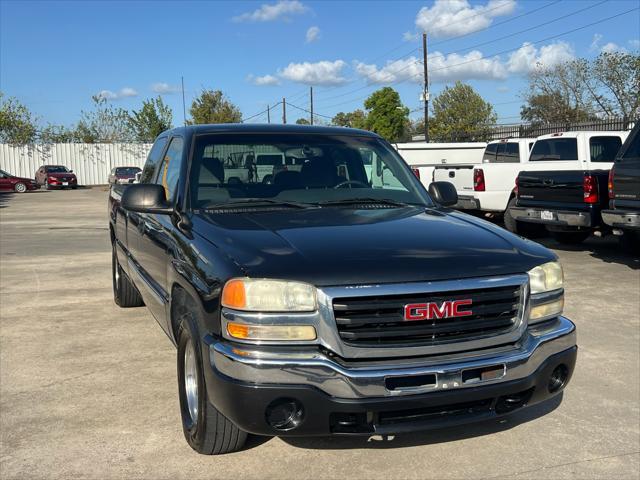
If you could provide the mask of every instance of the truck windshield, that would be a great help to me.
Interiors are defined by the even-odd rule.
[[[286,203],[335,205],[361,200],[368,202],[379,201],[388,205],[433,205],[423,186],[397,154],[378,139],[364,136],[301,134],[209,134],[195,136],[189,183],[191,207],[198,209],[234,203],[250,203],[274,205],[278,202]],[[281,161],[255,161],[262,158],[277,159]]]

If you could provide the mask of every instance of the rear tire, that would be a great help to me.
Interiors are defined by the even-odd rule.
[[[579,244],[586,240],[590,236],[590,232],[584,232],[580,231],[572,232],[560,232],[552,231],[551,234],[554,239],[558,242],[562,244],[572,245]]]
[[[504,213],[503,220],[506,229],[512,233],[530,238],[538,238],[544,235],[545,231],[544,227],[540,225],[531,223],[519,222],[511,215],[510,210],[511,207],[516,205],[517,200],[514,196],[509,202],[507,208]]]
[[[140,294],[122,269],[117,259],[115,243],[114,242],[112,250],[112,274],[114,298],[115,303],[122,308],[136,307],[143,306],[144,303]]]
[[[15,192],[20,193],[25,193],[27,190],[27,188],[25,184],[21,182],[17,183],[16,183],[14,187]]]
[[[622,249],[629,253],[636,254],[640,254],[640,232],[633,231],[629,230],[624,230],[624,234],[619,237],[619,242]]]
[[[203,369],[203,364],[198,337],[191,313],[187,311],[181,315],[179,321],[177,339],[177,371],[180,408],[184,435],[187,442],[197,453],[208,455],[215,455],[233,452],[242,448],[247,438],[247,433],[243,431],[216,409],[210,402],[208,397]]]

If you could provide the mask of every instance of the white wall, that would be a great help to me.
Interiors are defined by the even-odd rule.
[[[21,177],[33,178],[37,169],[43,165],[63,165],[73,170],[77,177],[79,185],[89,185],[106,184],[111,169],[116,166],[143,166],[152,144],[84,144],[70,143],[64,144],[33,145],[18,147],[14,147],[7,144],[0,144],[0,169]]]

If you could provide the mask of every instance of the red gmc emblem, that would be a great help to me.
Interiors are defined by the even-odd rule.
[[[463,310],[462,307],[473,305],[471,299],[462,299],[464,300],[445,301],[440,304],[434,302],[424,303],[408,304],[404,306],[404,319],[408,321],[433,320],[433,319],[454,318],[474,315],[471,310]]]

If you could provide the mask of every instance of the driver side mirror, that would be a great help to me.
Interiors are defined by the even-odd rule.
[[[443,206],[450,206],[455,205],[458,201],[458,197],[456,189],[452,183],[443,181],[439,181],[430,183],[428,190],[431,197],[439,204]]]
[[[156,184],[130,184],[124,191],[122,195],[121,204],[122,208],[129,211],[141,213],[160,214],[166,214],[168,215],[173,213],[173,208],[167,201],[164,186]]]

